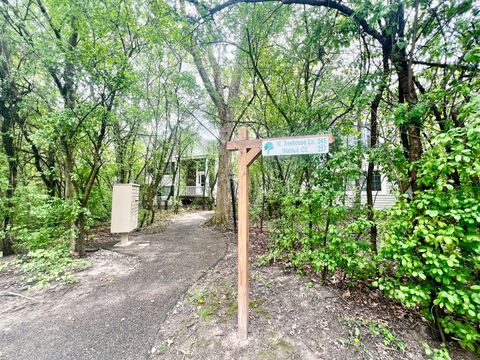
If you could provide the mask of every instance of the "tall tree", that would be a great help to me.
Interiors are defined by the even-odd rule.
[[[10,255],[13,251],[12,247],[13,241],[10,230],[13,225],[13,200],[14,194],[17,184],[17,177],[19,162],[19,148],[16,133],[23,122],[22,115],[20,115],[20,106],[23,96],[31,90],[27,87],[21,90],[21,85],[16,82],[19,78],[14,70],[22,67],[21,62],[15,66],[10,41],[7,37],[9,31],[3,26],[0,30],[0,104],[1,138],[4,152],[6,156],[8,173],[7,172],[8,183],[5,196],[5,208],[3,213],[2,228],[4,236],[0,241],[0,249],[4,255]]]
[[[241,50],[241,44],[245,42],[245,35],[243,25],[236,20],[234,26],[240,27],[240,31],[233,32],[239,45],[229,49],[233,52],[233,60],[231,64],[225,55],[226,43],[217,39],[223,35],[210,23],[206,23],[204,31],[195,31],[194,26],[190,25],[185,32],[188,40],[185,44],[186,50],[190,53],[201,80],[215,110],[217,119],[215,121],[218,131],[218,170],[215,214],[211,220],[213,224],[228,226],[231,210],[229,186],[229,176],[231,164],[231,156],[227,148],[227,142],[231,139],[237,120],[235,116],[238,107],[243,68],[244,55]],[[206,8],[197,2],[192,2],[198,14],[205,14]],[[181,10],[182,18],[189,20],[184,6]]]
[[[440,12],[448,14],[447,23],[452,21],[454,14],[462,14],[471,9],[471,3],[453,4],[442,3],[435,7],[415,1],[412,5],[401,1],[392,1],[386,6],[374,6],[369,2],[356,2],[346,3],[333,0],[277,0],[283,4],[299,4],[320,7],[331,10],[345,17],[358,26],[361,32],[365,33],[381,46],[383,54],[389,61],[397,76],[397,103],[406,105],[406,112],[405,121],[398,125],[401,141],[407,160],[412,164],[419,160],[423,154],[422,133],[422,117],[418,115],[418,97],[417,90],[414,85],[415,81],[414,65],[425,63],[415,57],[417,46],[424,41],[428,41],[425,31],[432,23],[439,21],[437,14]],[[213,15],[228,7],[241,3],[259,3],[266,2],[266,0],[230,0],[211,9],[208,14]],[[409,170],[409,178],[402,191],[414,192],[419,188],[415,167],[411,166]],[[449,65],[445,63],[431,63],[427,65],[444,67]],[[459,63],[452,65],[458,68],[462,68],[461,62],[466,60],[460,57]],[[424,11],[422,24],[423,28],[420,27],[421,5]],[[413,14],[413,18],[407,19],[406,13]],[[408,11],[404,11],[407,5]],[[426,40],[422,39],[422,35]]]

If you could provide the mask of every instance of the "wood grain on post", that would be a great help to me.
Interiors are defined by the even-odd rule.
[[[248,175],[249,173],[248,168],[262,152],[262,141],[306,139],[327,137],[329,143],[333,143],[335,137],[331,134],[320,134],[304,136],[296,136],[279,138],[257,139],[248,140],[248,128],[238,128],[238,140],[227,142],[227,149],[231,151],[239,151],[238,172],[238,337],[241,339],[247,339],[248,333],[249,293],[249,216],[248,212],[249,206]]]
[[[248,149],[241,149],[239,152],[238,174],[239,178],[238,195],[238,336],[242,339],[246,339],[248,334],[248,318],[249,296],[249,258],[248,254],[249,234],[249,218],[248,213],[249,203],[248,180]],[[239,141],[248,140],[248,130],[245,128],[239,128]]]

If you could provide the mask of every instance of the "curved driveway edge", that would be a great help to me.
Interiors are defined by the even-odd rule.
[[[221,233],[200,226],[212,215],[211,211],[176,216],[164,232],[153,234],[137,234],[130,237],[135,244],[115,251],[138,257],[140,262],[133,272],[106,286],[99,287],[85,297],[62,304],[60,308],[48,309],[38,316],[15,320],[7,329],[0,329],[0,359],[37,359],[41,360],[92,359],[146,359],[157,332],[166,316],[188,288],[225,255],[227,247],[225,238]]]

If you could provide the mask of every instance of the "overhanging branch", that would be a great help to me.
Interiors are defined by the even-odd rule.
[[[382,45],[386,45],[386,39],[380,32],[370,26],[366,20],[356,14],[354,10],[338,1],[328,0],[229,0],[209,10],[209,14],[212,15],[219,12],[228,7],[241,3],[252,3],[275,2],[280,2],[283,4],[297,4],[317,6],[328,8],[336,10],[343,15],[347,17],[353,17],[357,21],[364,31],[378,41]]]

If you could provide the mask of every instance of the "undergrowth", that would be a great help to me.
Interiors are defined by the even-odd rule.
[[[0,269],[10,267],[22,274],[22,280],[26,282],[29,287],[38,288],[48,287],[53,283],[61,283],[72,284],[79,281],[74,272],[89,266],[90,262],[84,259],[75,259],[71,257],[67,248],[63,246],[47,249],[40,249],[32,251],[14,260],[4,263]]]
[[[352,207],[344,200],[344,179],[353,177],[341,160],[347,155],[337,152],[324,166],[313,169],[313,180],[310,188],[301,188],[294,194],[285,194],[279,201],[280,215],[272,224],[270,253],[261,259],[261,263],[278,260],[300,272],[310,271],[319,275],[324,282],[340,274],[353,285],[363,280],[378,288],[386,295],[403,303],[406,307],[416,309],[432,323],[443,343],[455,341],[464,348],[480,354],[480,207],[478,200],[480,193],[479,172],[480,160],[480,100],[478,100],[474,121],[461,129],[456,129],[439,134],[431,140],[432,147],[426,150],[422,160],[415,164],[419,182],[425,188],[409,196],[399,196],[395,204],[388,210],[373,210],[373,222],[367,207]]]

